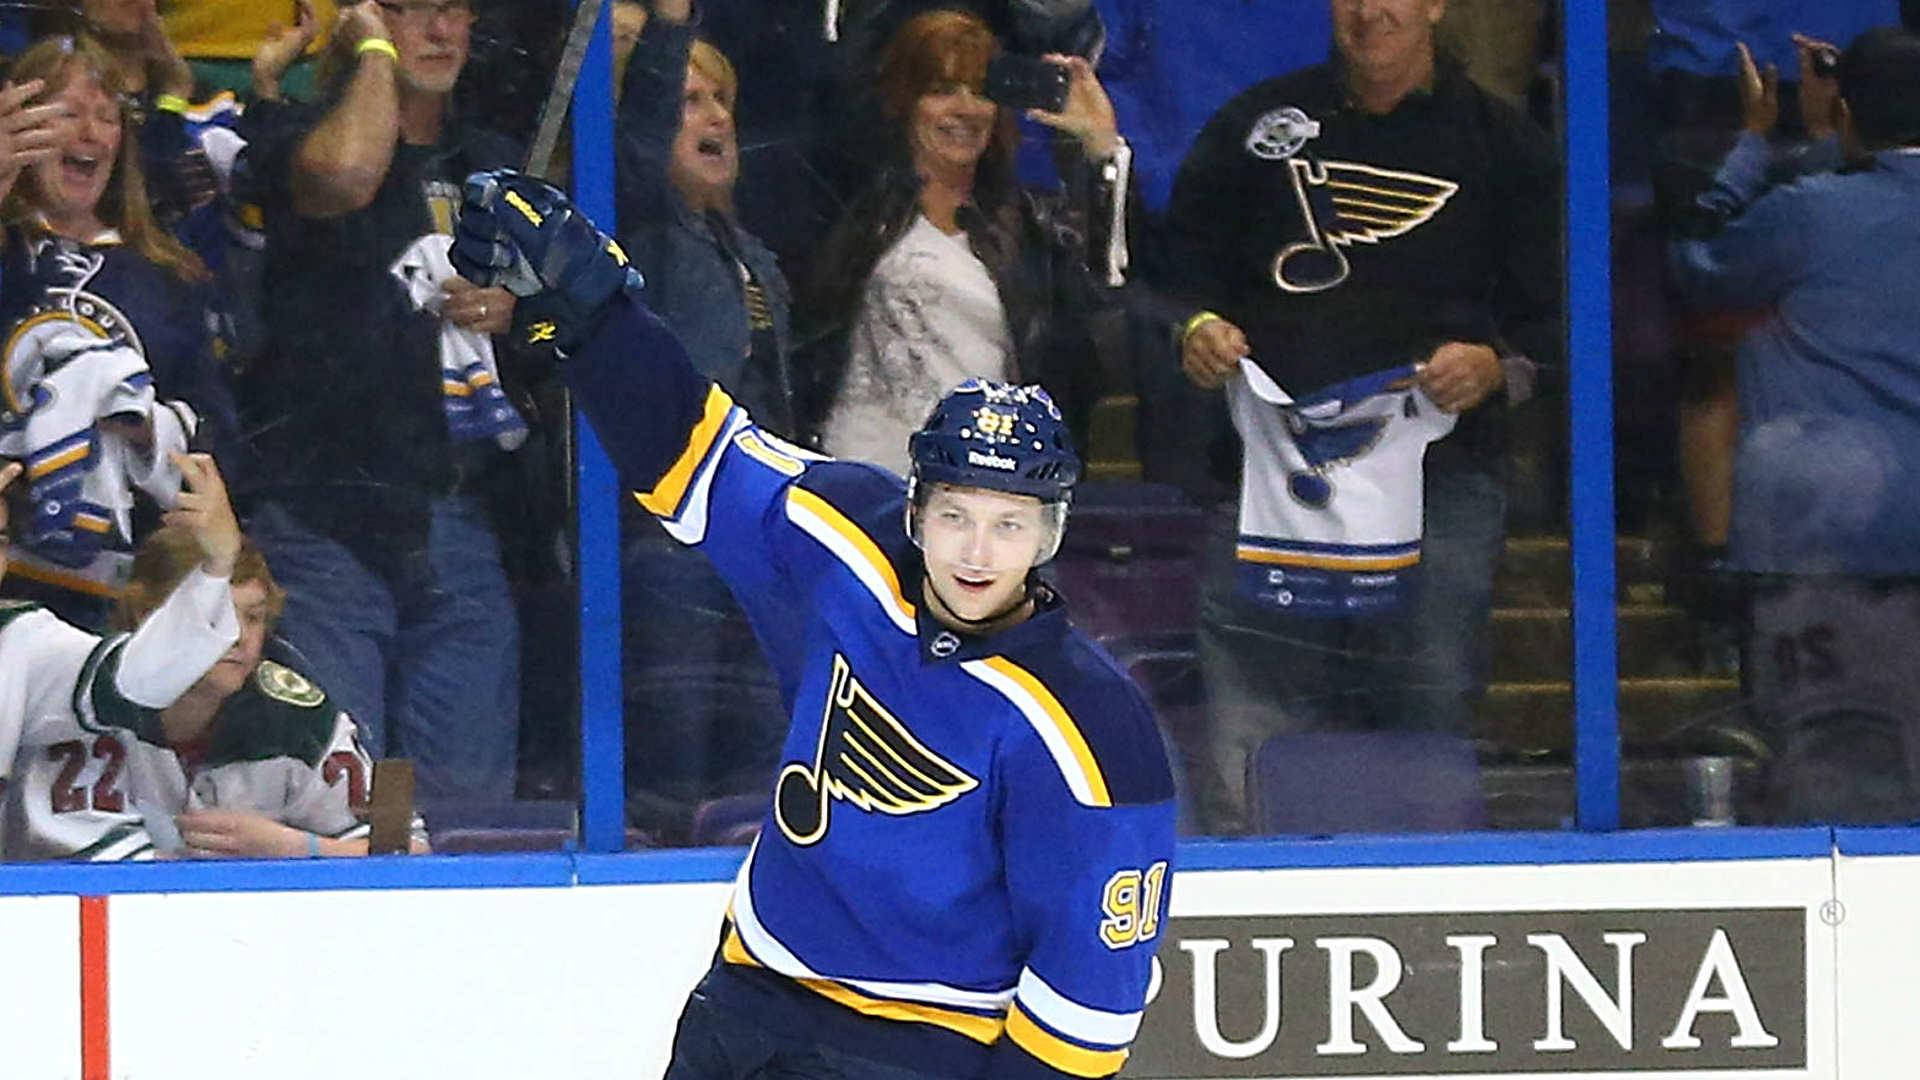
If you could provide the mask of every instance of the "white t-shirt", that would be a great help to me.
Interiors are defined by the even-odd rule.
[[[834,457],[876,463],[903,475],[908,470],[907,441],[942,396],[968,377],[1006,381],[1013,376],[1013,347],[998,289],[986,268],[972,252],[965,234],[947,236],[924,216],[917,216],[911,228],[880,258],[868,281],[861,308],[850,336],[848,370],[827,419],[823,448]]]

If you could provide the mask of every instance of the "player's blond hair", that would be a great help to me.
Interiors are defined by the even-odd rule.
[[[185,577],[203,560],[203,554],[191,530],[178,526],[165,526],[151,534],[139,547],[134,556],[129,580],[119,596],[112,618],[113,629],[131,631],[166,599]],[[266,591],[269,624],[278,619],[285,606],[285,590],[273,579],[263,553],[244,535],[230,580],[234,588],[258,581]]]

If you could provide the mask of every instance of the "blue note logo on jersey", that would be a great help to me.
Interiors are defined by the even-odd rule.
[[[979,782],[924,745],[858,681],[844,655],[835,653],[825,712],[812,762],[788,764],[779,775],[775,797],[775,820],[784,835],[797,846],[817,844],[828,831],[833,802],[846,801],[861,811],[905,815],[935,810],[977,787]]]
[[[1350,276],[1351,268],[1344,249],[1356,243],[1374,244],[1409,232],[1433,218],[1459,189],[1456,183],[1417,173],[1383,169],[1351,162],[1294,158],[1286,161],[1307,234],[1306,239],[1287,245],[1276,256],[1271,269],[1276,286],[1289,293],[1313,293],[1336,287]]]

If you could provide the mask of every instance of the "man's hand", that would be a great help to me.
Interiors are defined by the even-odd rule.
[[[312,0],[295,0],[296,16],[291,27],[276,23],[269,26],[252,59],[251,69],[254,94],[257,100],[277,100],[280,96],[280,80],[288,69],[306,52],[318,35],[319,24]]]
[[[1069,76],[1068,98],[1061,112],[1053,113],[1038,109],[1026,110],[1028,118],[1044,125],[1067,132],[1078,139],[1088,159],[1097,162],[1111,158],[1120,141],[1115,111],[1108,96],[1087,60],[1080,57],[1049,53],[1042,59],[1067,68]]]
[[[184,527],[192,532],[203,554],[202,569],[213,578],[225,578],[231,576],[241,545],[241,532],[231,507],[224,483],[210,455],[173,453],[170,458],[183,477],[185,488],[177,497],[175,507],[163,515],[164,524]]]
[[[449,259],[463,278],[483,288],[501,287],[520,298],[516,315],[517,333],[525,344],[551,344],[565,352],[586,339],[616,295],[625,289],[639,287],[642,281],[621,248],[572,207],[565,194],[538,180],[507,170],[475,173],[468,178]]]
[[[1800,101],[1806,133],[1811,139],[1820,140],[1834,135],[1838,127],[1841,104],[1838,78],[1832,67],[1839,54],[1839,49],[1830,43],[1796,33],[1791,36],[1796,49],[1800,75]]]
[[[340,6],[329,39],[350,51],[356,48],[360,42],[372,39],[392,40],[392,36],[381,14],[379,5],[371,0],[362,0]]]
[[[216,809],[186,811],[176,816],[175,821],[188,855],[194,857],[303,857],[308,854],[308,834],[256,813]]]
[[[4,494],[9,485],[24,472],[24,463],[15,460],[0,467],[0,494]]]
[[[446,299],[442,309],[443,318],[457,327],[486,335],[506,334],[511,328],[517,298],[504,288],[496,286],[484,288],[474,285],[463,278],[456,277],[447,281],[444,287]]]
[[[1505,384],[1505,371],[1496,352],[1486,345],[1457,342],[1449,342],[1438,347],[1427,361],[1416,368],[1417,384],[1442,411],[1457,413],[1475,407]]]
[[[1240,328],[1223,318],[1211,318],[1199,324],[1186,336],[1181,349],[1181,368],[1191,382],[1203,389],[1218,389],[1237,372],[1239,360],[1250,353],[1249,343]]]
[[[1764,75],[1759,71],[1751,53],[1744,42],[1738,42],[1737,46],[1740,68],[1738,78],[1742,106],[1743,126],[1749,132],[1763,136],[1771,134],[1779,118],[1778,69],[1769,62]]]

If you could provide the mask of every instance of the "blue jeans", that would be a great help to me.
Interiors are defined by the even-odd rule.
[[[1199,648],[1208,701],[1204,746],[1191,763],[1201,827],[1211,835],[1242,835],[1249,830],[1246,766],[1262,742],[1280,732],[1386,729],[1470,734],[1472,711],[1485,682],[1494,571],[1504,542],[1506,499],[1504,476],[1442,442],[1429,449],[1426,461],[1422,558],[1406,608],[1397,615],[1350,619],[1304,617],[1243,599],[1234,593],[1236,514],[1225,513],[1214,523],[1202,593]]]
[[[410,561],[391,579],[374,573],[339,543],[305,527],[282,506],[265,502],[251,518],[248,531],[289,596],[278,633],[302,654],[314,679],[358,721],[372,757],[403,756],[413,760],[421,798],[505,800],[513,793],[519,713],[519,633],[496,538],[483,508],[472,498],[453,496],[433,502],[425,560]]]
[[[779,683],[748,617],[704,554],[676,543],[651,520],[633,520],[623,554],[623,664],[629,792],[644,792],[684,811],[711,797],[770,791],[788,721]],[[630,811],[644,816],[646,800],[630,800]]]

